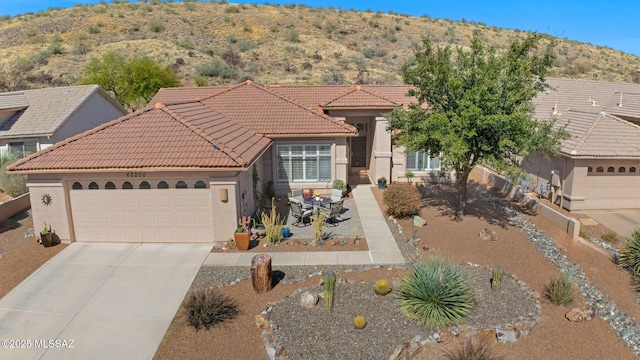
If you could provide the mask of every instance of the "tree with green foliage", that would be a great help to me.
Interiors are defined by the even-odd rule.
[[[388,130],[392,132],[396,144],[405,146],[408,151],[422,150],[434,154],[441,153],[442,164],[447,168],[454,170],[456,175],[457,200],[455,206],[456,219],[462,220],[467,199],[466,187],[469,174],[476,164],[485,163],[514,174],[523,174],[518,161],[534,151],[553,156],[559,149],[559,140],[566,137],[566,132],[554,129],[553,120],[539,121],[533,119],[534,106],[532,101],[536,94],[548,87],[544,80],[554,58],[551,43],[542,49],[537,48],[542,36],[532,33],[522,41],[514,40],[506,51],[499,51],[483,42],[481,38],[474,36],[469,49],[449,46],[440,47],[425,39],[422,48],[415,51],[413,64],[404,66],[402,70],[404,82],[415,87],[408,93],[417,99],[417,103],[411,104],[408,109],[397,109],[388,114],[389,123]]]
[[[83,84],[97,84],[110,93],[118,102],[132,110],[148,102],[161,87],[171,87],[180,86],[180,81],[171,67],[163,67],[153,60],[147,57],[137,58],[128,61],[119,53],[112,51],[105,54],[100,58],[94,58],[85,67],[79,82]]]
[[[5,193],[13,197],[19,196],[27,192],[26,180],[27,176],[24,174],[10,174],[6,172],[6,167],[18,160],[22,157],[20,153],[11,150],[0,153],[0,190]]]

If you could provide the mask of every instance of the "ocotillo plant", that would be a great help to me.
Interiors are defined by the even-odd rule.
[[[335,281],[336,279],[335,274],[332,270],[328,270],[323,272],[324,280],[324,293],[325,305],[327,309],[332,310],[333,304],[333,297],[335,285]]]

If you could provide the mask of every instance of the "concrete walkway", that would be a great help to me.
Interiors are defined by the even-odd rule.
[[[349,251],[287,252],[264,252],[272,256],[272,265],[351,265],[374,264],[400,264],[405,262],[403,257],[373,195],[370,185],[361,185],[355,187],[352,192],[368,246],[370,251]],[[257,253],[210,253],[203,265],[216,266],[251,266],[251,260]]]
[[[596,221],[614,231],[624,237],[628,237],[640,224],[640,209],[613,209],[611,210],[586,210],[584,213]]]
[[[41,267],[0,300],[0,340],[20,340],[19,348],[8,348],[9,343],[4,341],[0,347],[0,359],[151,359],[158,347],[205,258],[210,252],[212,246],[196,245],[120,243],[99,244],[73,243]]]

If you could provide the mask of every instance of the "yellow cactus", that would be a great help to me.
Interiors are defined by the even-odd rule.
[[[367,322],[364,316],[356,316],[354,320],[354,326],[358,329],[363,329],[366,327],[367,323]]]
[[[374,288],[375,293],[382,296],[387,294],[391,292],[391,287],[388,281],[383,279],[376,281]]]

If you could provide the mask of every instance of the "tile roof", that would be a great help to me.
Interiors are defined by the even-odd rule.
[[[204,168],[245,168],[254,160],[270,145],[271,141],[233,122],[199,102],[191,102],[166,105],[159,103],[115,120],[56,144],[46,149],[31,155],[11,165],[8,169],[12,171],[73,170],[120,169]]]
[[[51,136],[65,122],[74,111],[92,95],[99,92],[116,106],[121,107],[97,85],[88,85],[84,86],[71,86],[28,90],[0,94],[0,108],[6,109],[10,106],[18,105],[27,108],[17,112],[0,124],[0,138],[8,138],[30,136]],[[127,110],[123,109],[121,113],[125,114]]]
[[[589,112],[582,112],[570,110],[556,122],[557,126],[564,127],[571,134],[571,138],[561,142],[561,151],[568,156],[576,157],[636,158],[640,157],[640,126],[634,124],[603,112],[596,114]]]
[[[627,157],[636,158],[640,157],[640,127],[626,120],[640,120],[640,84],[564,79],[551,79],[546,80],[552,87],[547,91],[539,94],[533,101],[536,106],[535,117],[541,120],[556,118],[558,126],[566,126],[566,130],[571,134],[571,139],[561,141],[561,151],[570,157]],[[622,106],[618,105],[622,99]]]
[[[317,108],[310,109],[289,98],[274,92],[270,88],[248,81],[237,86],[229,88],[201,100],[205,104],[222,114],[230,120],[259,134],[263,134],[267,136],[291,136],[296,135],[329,136],[343,135],[348,136],[357,134],[357,130],[352,126],[316,110]]]
[[[0,93],[0,111],[13,110],[25,108],[29,105],[28,101],[25,96],[23,92],[13,92],[11,93]]]

